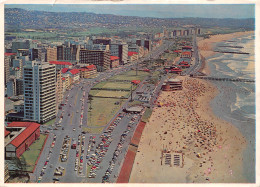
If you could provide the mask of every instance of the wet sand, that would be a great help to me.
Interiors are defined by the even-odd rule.
[[[247,181],[243,175],[243,151],[247,144],[246,140],[235,126],[215,116],[212,111],[209,104],[212,99],[218,94],[217,88],[204,80],[195,79],[188,77],[180,76],[178,78],[183,80],[183,90],[174,92],[162,92],[157,101],[165,104],[161,107],[155,107],[149,122],[146,126],[142,135],[135,161],[133,167],[129,182],[134,183],[235,183],[245,183]],[[211,39],[201,40],[198,43],[201,54],[206,58],[215,54],[212,50],[214,43],[240,36],[250,32],[242,32],[240,33],[213,36]],[[182,168],[161,164],[161,151],[164,149],[171,151],[182,151],[184,154],[184,167]],[[203,72],[210,73],[207,64]]]

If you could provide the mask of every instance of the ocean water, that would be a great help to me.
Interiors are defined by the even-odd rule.
[[[255,83],[212,81],[210,81],[216,85],[220,93],[212,100],[211,105],[214,113],[219,117],[235,125],[247,139],[248,144],[244,152],[243,165],[243,173],[247,181],[244,182],[255,183],[255,119]],[[222,42],[217,43],[214,50],[225,51],[247,52],[251,54],[241,54],[219,53],[207,59],[211,72],[210,76],[214,77],[229,78],[255,79],[255,52],[254,45],[255,37],[252,33],[247,35],[235,38]],[[221,46],[241,46],[242,48],[219,47]]]

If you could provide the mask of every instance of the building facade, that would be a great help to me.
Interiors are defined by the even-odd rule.
[[[47,50],[47,61],[46,59],[47,62],[52,61],[57,61],[57,47],[49,47],[45,50]]]
[[[97,70],[95,65],[91,65],[83,67],[80,69],[80,78],[93,78],[97,76]]]
[[[114,68],[118,66],[119,66],[119,57],[115,56],[111,56],[110,59],[110,68]]]
[[[61,70],[57,71],[56,72],[56,113],[57,115],[59,105],[61,104],[63,97],[63,86],[62,81]]]
[[[39,123],[44,123],[54,118],[55,118],[56,112],[55,84],[56,70],[55,65],[52,65],[47,62],[28,61],[23,69],[24,81],[24,116],[25,120],[35,121]]]
[[[10,76],[10,69],[9,71],[10,67],[10,63],[11,59],[10,56],[5,56],[4,59],[4,83],[6,87],[7,85],[8,80],[9,82]]]
[[[80,56],[79,63],[82,64],[92,64],[96,66],[98,72],[102,72],[107,70],[110,69],[110,52],[108,51],[97,50],[93,50],[81,49],[80,52]]]

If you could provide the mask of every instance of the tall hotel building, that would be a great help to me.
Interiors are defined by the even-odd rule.
[[[55,118],[56,112],[55,84],[56,70],[55,65],[45,62],[31,61],[27,61],[23,69],[24,81],[24,120],[33,121],[40,123],[44,123],[54,118]]]

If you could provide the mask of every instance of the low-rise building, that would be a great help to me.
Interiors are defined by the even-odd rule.
[[[80,76],[80,70],[78,69],[71,69],[73,70],[69,70],[69,72],[72,78],[73,83],[77,82],[78,80],[79,82]]]
[[[189,51],[183,51],[181,54],[181,58],[191,58],[192,56],[191,52]]]
[[[10,158],[17,157],[19,158],[29,147],[33,142],[39,138],[40,134],[40,124],[32,122],[12,122],[6,127],[5,132],[5,158]]]
[[[162,88],[163,91],[171,91],[182,90],[182,80],[176,79],[177,78],[173,79],[175,78],[171,78],[167,80],[163,83]]]
[[[91,65],[83,67],[80,69],[80,78],[93,78],[97,76],[97,69],[95,65]]]
[[[136,52],[128,52],[128,60],[131,62],[136,62],[138,59],[138,53]]]
[[[119,57],[115,56],[110,56],[110,68],[114,68],[118,66],[119,66]]]

